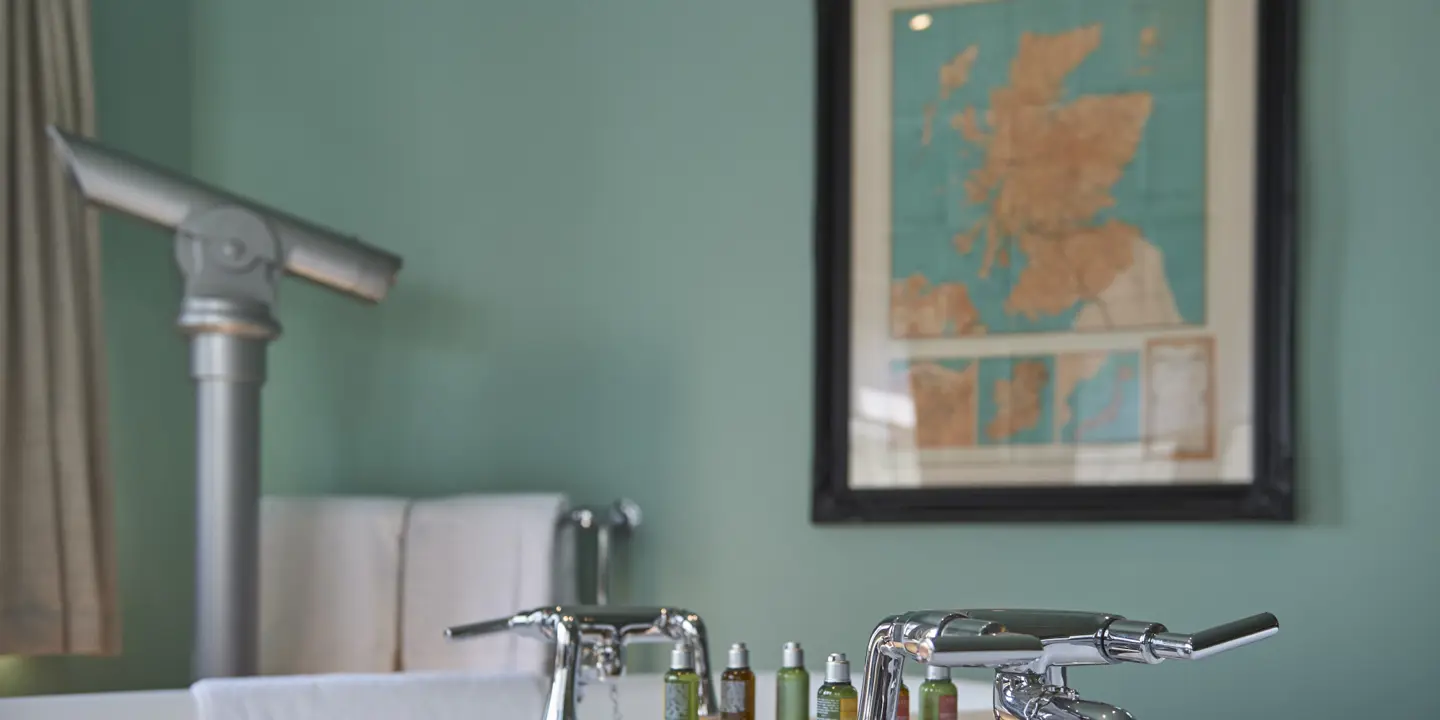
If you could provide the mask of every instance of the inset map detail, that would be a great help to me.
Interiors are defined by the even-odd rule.
[[[981,443],[990,445],[1007,444],[1040,444],[1053,442],[1053,398],[1054,358],[1047,356],[1029,357],[980,358],[979,364]]]
[[[909,393],[915,405],[915,444],[920,450],[976,446],[977,398],[976,388],[979,363],[968,359],[915,360],[902,367]]]
[[[1146,440],[1152,455],[1177,459],[1208,459],[1214,456],[1214,340],[1209,337],[1152,339],[1146,345]]]
[[[1140,371],[1140,353],[1133,351],[1096,351],[1090,352],[1062,354],[1056,357],[1056,427],[1061,443],[1112,443],[1137,442],[1140,438],[1141,394]]]
[[[891,336],[912,339],[1174,327],[1205,324],[1206,0],[1088,0],[1056,13],[1053,0],[1007,0],[926,8],[927,23],[911,24],[917,11],[895,11],[893,25],[891,243]]]
[[[889,392],[908,398],[913,409],[913,423],[903,423],[891,430],[894,447],[921,450],[975,450],[981,454],[968,456],[973,462],[996,462],[994,451],[1015,446],[1070,448],[1105,445],[1129,445],[1139,450],[1144,439],[1159,440],[1162,453],[1189,453],[1204,449],[1186,434],[1197,421],[1173,413],[1170,422],[1182,428],[1175,432],[1165,431],[1165,420],[1142,429],[1142,402],[1170,403],[1192,391],[1172,388],[1147,395],[1145,390],[1154,370],[1185,378],[1196,371],[1163,364],[1177,353],[1188,362],[1201,356],[1187,347],[1196,340],[1150,340],[1150,348],[1162,347],[1158,353],[1126,348],[1017,356],[955,357],[893,361]],[[1165,349],[1166,344],[1177,344],[1181,349]],[[1149,408],[1152,422],[1158,410]],[[1052,458],[1071,457],[1051,453]],[[1163,365],[1152,367],[1157,358]]]

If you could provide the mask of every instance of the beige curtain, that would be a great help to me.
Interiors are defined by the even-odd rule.
[[[48,123],[91,136],[94,131],[94,102],[87,0],[0,0],[0,237],[0,654],[111,654],[118,650],[111,495],[106,433],[107,407],[101,313],[98,231],[95,213],[83,209],[50,151],[44,128]]]

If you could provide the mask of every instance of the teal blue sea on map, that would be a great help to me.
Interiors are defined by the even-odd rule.
[[[978,371],[979,383],[979,440],[981,445],[1046,444],[1054,442],[1053,380],[1055,376],[1055,360],[1053,356],[1015,357],[981,357]],[[1007,403],[1010,410],[1009,420],[1001,415],[1001,403]],[[1010,381],[1004,387],[1009,389],[1007,399],[998,381]]]
[[[1056,398],[1058,402],[1068,407],[1068,420],[1061,429],[1060,440],[1065,443],[1114,443],[1139,441],[1140,435],[1140,357],[1138,351],[1107,352],[1104,362],[1091,378],[1078,380],[1066,397]],[[1061,355],[1059,362],[1063,363],[1076,358]]]
[[[998,261],[983,274],[986,234],[980,231],[967,253],[958,251],[955,237],[983,223],[991,211],[988,201],[970,202],[964,185],[973,171],[985,164],[987,148],[969,142],[952,125],[952,118],[973,106],[982,131],[990,131],[984,120],[992,91],[1009,85],[1011,65],[1024,33],[1051,35],[1099,25],[1101,42],[1063,81],[1060,109],[1082,96],[1149,93],[1151,108],[1134,156],[1110,191],[1116,202],[1090,219],[1096,225],[1114,219],[1134,226],[1163,256],[1164,278],[1184,324],[1205,323],[1206,67],[1206,0],[985,0],[893,13],[894,70],[892,92],[892,277],[898,281],[920,273],[932,284],[962,283],[987,334],[1069,331],[1082,305],[1079,300],[1059,313],[1030,316],[1006,311],[1011,289],[1031,262],[1015,243],[1009,243],[1008,268]],[[976,48],[966,84],[941,96],[940,68],[971,46]],[[911,21],[920,13],[929,15],[929,25],[915,30]]]

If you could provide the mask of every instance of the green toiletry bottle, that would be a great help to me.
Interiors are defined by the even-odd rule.
[[[826,681],[819,690],[817,696],[817,720],[857,720],[858,692],[850,683],[850,670],[848,661],[844,653],[833,653],[828,656],[826,664]]]
[[[927,665],[926,680],[920,687],[920,720],[957,720],[957,688],[951,680],[950,668]]]
[[[664,720],[699,720],[699,678],[694,669],[694,658],[693,651],[686,643],[677,643],[672,651],[670,669],[664,676]]]
[[[810,676],[804,665],[804,652],[799,642],[786,642],[783,649],[783,667],[777,672],[776,720],[810,720],[809,711]]]
[[[722,675],[720,708],[722,720],[755,720],[755,676],[749,665],[749,654],[744,642],[731,645],[728,655],[727,668]]]

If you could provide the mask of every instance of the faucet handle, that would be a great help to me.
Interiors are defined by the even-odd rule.
[[[472,638],[476,636],[529,628],[537,626],[539,618],[525,613],[521,613],[510,617],[494,619],[448,627],[444,631],[446,639],[457,640]]]
[[[1101,642],[1105,655],[1112,660],[1148,664],[1156,664],[1166,659],[1198,660],[1229,650],[1260,641],[1277,633],[1279,628],[1278,620],[1272,613],[1262,613],[1190,634],[1171,632],[1162,624],[1118,619],[1104,629]]]
[[[1040,640],[1034,636],[1005,632],[986,632],[982,630],[980,634],[943,634],[912,643],[910,649],[919,663],[944,667],[987,667],[996,668],[1028,663],[1042,656],[1044,648]]]

